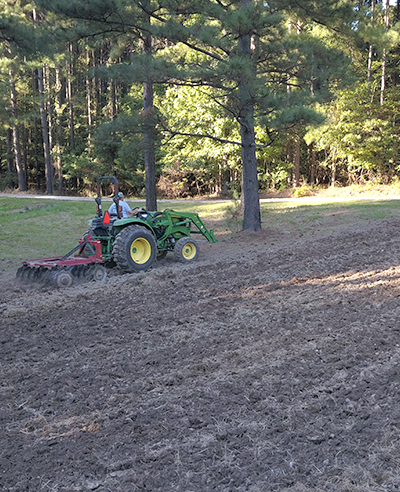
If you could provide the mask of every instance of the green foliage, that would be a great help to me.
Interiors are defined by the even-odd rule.
[[[7,0],[0,0],[0,42],[2,54],[11,59],[16,56],[23,54],[24,57],[31,57],[35,52],[37,48],[37,42],[38,40],[33,22],[29,19],[31,8],[30,4],[20,0],[15,0],[11,2]]]
[[[326,106],[326,123],[319,127],[311,129],[306,136],[307,143],[315,142],[318,149],[327,151],[328,159],[326,163],[330,165],[342,163],[347,174],[347,179],[351,182],[362,182],[368,179],[375,179],[385,176],[390,181],[400,169],[399,144],[397,133],[397,120],[389,116],[398,113],[400,106],[400,101],[396,91],[388,91],[388,104],[383,106],[379,102],[378,97],[374,95],[374,88],[367,84],[361,84],[355,89],[341,92],[337,100]]]
[[[170,178],[174,181],[182,178],[182,187],[178,196],[200,192],[204,194],[218,191],[219,180],[226,176],[231,183],[233,174],[239,172],[240,154],[240,147],[234,143],[240,141],[237,127],[226,116],[223,109],[213,99],[213,89],[205,88],[201,91],[191,87],[170,87],[162,96],[157,98],[156,103],[160,109],[164,140],[164,154],[162,158],[164,180]],[[193,186],[191,192],[184,183],[191,179]],[[214,138],[200,138],[208,135]],[[180,176],[176,175],[179,169]]]
[[[292,190],[293,197],[298,198],[309,196],[313,195],[315,190],[318,190],[318,187],[314,186],[307,185],[303,185],[301,186],[296,188]]]
[[[250,3],[244,10],[233,5],[216,7],[212,2],[204,2],[202,15],[183,16],[170,17],[170,23],[174,26],[179,22],[185,26],[185,40],[197,49],[195,55],[190,49],[176,57],[176,63],[187,79],[196,85],[201,81],[217,90],[214,96],[227,109],[227,113],[239,119],[242,111],[242,103],[238,88],[244,83],[251,94],[256,111],[255,116],[263,118],[262,123],[272,128],[278,128],[302,121],[309,121],[315,119],[315,113],[307,105],[319,96],[326,97],[326,80],[341,80],[350,60],[334,46],[328,46],[322,42],[322,38],[315,35],[313,30],[305,31],[300,34],[291,33],[286,24],[287,19],[283,12],[278,15],[274,7],[258,2]],[[237,41],[241,33],[253,32],[254,46],[250,57],[244,56],[239,49]],[[288,83],[293,88],[288,100]],[[311,84],[312,90],[303,90]],[[208,28],[211,33],[205,37]]]
[[[160,192],[170,195],[217,194],[230,196],[241,189],[242,146],[239,123],[250,114],[249,123],[254,123],[258,162],[258,181],[261,190],[283,188],[293,181],[293,152],[288,151],[291,142],[306,135],[307,145],[315,144],[318,180],[326,182],[335,174],[342,183],[391,181],[400,175],[397,134],[399,107],[399,27],[395,23],[396,8],[390,7],[390,29],[383,22],[384,2],[376,3],[373,17],[369,2],[353,2],[345,0],[266,2],[219,2],[200,0],[179,2],[172,0],[137,2],[121,0],[37,0],[33,3],[15,0],[0,0],[0,121],[0,148],[3,158],[0,168],[0,187],[5,188],[11,180],[5,160],[7,128],[16,123],[20,132],[21,155],[30,185],[43,189],[45,181],[36,69],[43,68],[45,77],[45,101],[54,161],[59,158],[66,188],[78,190],[89,187],[100,174],[115,174],[134,195],[144,195],[143,132],[151,125],[155,127],[157,170]],[[144,115],[142,83],[149,80],[154,83],[156,110]],[[310,176],[310,156],[302,143],[301,178],[305,182]],[[10,96],[10,68],[16,84],[18,114],[12,114]],[[379,103],[383,52],[387,62],[384,106]],[[152,56],[142,56],[143,33],[152,34]],[[370,45],[373,49],[370,82],[366,83],[367,58]],[[249,42],[249,51],[245,51],[243,41]]]

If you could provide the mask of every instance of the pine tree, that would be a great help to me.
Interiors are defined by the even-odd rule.
[[[2,59],[0,72],[0,76],[3,82],[8,85],[8,89],[9,99],[7,105],[9,109],[8,122],[10,126],[12,135],[12,143],[14,159],[18,180],[18,187],[20,191],[27,191],[27,182],[26,169],[24,168],[21,151],[20,138],[19,103],[19,96],[17,84],[17,75],[20,70],[23,71],[24,64],[27,59],[32,56],[35,46],[33,27],[30,23],[29,18],[29,12],[22,1],[16,1],[11,3],[5,0],[0,0],[0,55]]]
[[[74,27],[68,35],[78,39],[105,39],[117,52],[121,45],[120,38],[128,42],[127,53],[131,47],[129,55],[123,60],[115,61],[107,69],[103,63],[101,75],[109,80],[109,90],[111,114],[114,121],[117,117],[116,102],[116,84],[122,81],[131,85],[136,82],[140,82],[143,87],[143,107],[141,113],[142,124],[136,129],[132,128],[131,131],[141,132],[143,137],[146,196],[146,208],[153,210],[157,210],[156,191],[155,140],[152,66],[153,51],[151,29],[151,17],[148,12],[150,1],[146,0],[142,3],[123,0],[77,0],[71,3],[60,1],[39,0],[38,2],[42,7],[74,22]],[[139,67],[135,60],[139,59]]]
[[[143,134],[148,157],[152,160],[157,114],[151,105],[153,84],[188,85],[199,88],[207,86],[213,103],[224,109],[226,115],[238,123],[242,156],[242,197],[244,208],[243,229],[258,231],[261,226],[258,186],[256,150],[270,145],[278,130],[315,120],[315,113],[310,108],[325,91],[325,82],[337,68],[337,53],[334,47],[326,47],[313,34],[314,23],[331,24],[334,29],[350,28],[353,9],[352,2],[328,0],[321,5],[309,0],[300,3],[293,0],[263,3],[258,0],[235,0],[227,3],[222,0],[194,0],[189,2],[145,0],[141,1],[121,0],[75,0],[68,2],[57,0],[37,0],[37,4],[73,21],[68,34],[77,38],[102,38],[115,46],[122,38],[131,40],[129,57],[112,63],[101,71],[110,80],[144,84],[144,109],[136,120],[135,128],[128,129],[125,125],[121,135],[129,131]],[[287,27],[293,18],[301,26],[294,35]],[[217,140],[213,132],[205,128],[199,136]],[[265,128],[263,139],[256,139],[255,125]],[[114,118],[114,128],[122,128],[124,121]],[[116,100],[114,86],[110,92],[113,108]],[[149,177],[154,177],[155,165],[146,170]],[[155,185],[155,179],[151,184],[147,183],[147,195]]]
[[[334,48],[325,48],[305,22],[311,20],[343,27],[343,17],[348,24],[352,14],[351,2],[328,1],[319,7],[314,1],[296,2],[261,2],[257,0],[237,0],[229,2],[210,0],[200,0],[186,3],[164,0],[164,10],[152,13],[160,25],[158,37],[164,36],[176,45],[176,65],[180,72],[174,83],[184,83],[199,87],[208,86],[214,89],[213,97],[240,126],[242,157],[243,229],[257,231],[261,228],[258,186],[256,150],[270,143],[259,145],[255,135],[255,121],[263,126],[268,137],[277,129],[312,120],[315,114],[308,107],[316,102],[318,94],[324,91],[324,83],[343,58]],[[302,20],[305,27],[300,34],[286,29],[292,15]],[[181,45],[189,48],[182,57]],[[289,98],[287,87],[291,88]]]

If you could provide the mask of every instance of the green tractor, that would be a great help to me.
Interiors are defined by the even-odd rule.
[[[77,246],[63,256],[23,261],[16,275],[22,280],[36,280],[57,287],[68,287],[77,281],[86,280],[103,281],[107,275],[107,267],[117,266],[122,272],[138,272],[148,270],[156,260],[161,260],[168,252],[172,252],[178,260],[184,263],[191,263],[198,257],[199,251],[198,243],[191,235],[201,235],[211,243],[217,242],[212,230],[208,230],[196,213],[178,212],[168,209],[161,212],[149,212],[139,207],[133,210],[133,215],[123,219],[119,203],[118,180],[112,176],[98,178],[96,203],[97,209],[95,218],[89,221],[90,228],[80,240]],[[114,187],[115,216],[108,212],[102,213],[101,184],[105,179],[111,181]]]
[[[95,200],[97,204],[97,213],[95,218],[89,222],[90,228],[87,234],[93,240],[100,241],[102,256],[105,264],[114,263],[124,272],[135,272],[144,271],[150,268],[156,260],[161,260],[171,251],[180,262],[187,263],[195,261],[199,253],[198,242],[191,236],[200,235],[213,244],[217,241],[212,230],[208,230],[197,213],[179,212],[167,209],[162,212],[151,212],[138,207],[133,210],[134,215],[127,218],[122,218],[122,212],[119,204],[118,185],[118,180],[114,176],[100,177],[97,183],[97,196]],[[110,180],[114,186],[115,215],[102,211],[101,184],[103,180]]]

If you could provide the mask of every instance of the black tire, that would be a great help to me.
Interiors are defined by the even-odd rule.
[[[177,260],[184,263],[190,263],[196,260],[199,254],[199,250],[198,243],[194,240],[189,237],[183,237],[176,242],[174,249],[174,254]]]
[[[133,273],[147,270],[152,266],[156,259],[157,255],[157,246],[156,241],[152,233],[144,227],[135,225],[125,228],[117,235],[113,247],[113,258],[119,268],[123,271]]]

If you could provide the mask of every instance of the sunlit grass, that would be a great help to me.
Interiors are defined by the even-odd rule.
[[[261,205],[263,227],[286,227],[290,226],[298,231],[302,229],[305,233],[316,226],[329,228],[331,226],[339,223],[344,224],[356,223],[366,220],[378,220],[400,215],[400,200],[392,200],[388,199],[380,200],[345,200],[341,201],[321,200],[303,198],[295,201],[293,200],[281,202],[269,202],[263,201]]]

